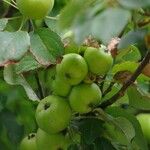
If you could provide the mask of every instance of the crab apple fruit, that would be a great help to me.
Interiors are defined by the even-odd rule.
[[[84,54],[84,57],[88,65],[89,71],[96,75],[105,75],[110,69],[113,63],[113,59],[110,53],[109,52],[105,52],[106,48],[102,46],[101,48],[97,48],[89,47],[87,48]]]
[[[86,76],[88,72],[88,69],[87,64],[83,57],[77,54],[76,54],[70,53],[72,54],[68,54],[64,55],[64,56],[61,63],[57,65],[57,70],[56,68],[58,76],[63,80],[67,82],[71,85],[76,85],[80,83]]]
[[[141,114],[137,115],[137,118],[141,126],[143,133],[149,144],[150,144],[150,114]]]
[[[83,83],[73,87],[70,93],[69,98],[70,105],[71,107],[74,111],[82,114],[83,113],[87,113],[91,111],[93,107],[99,104],[101,100],[101,95],[102,97],[101,91],[97,85],[95,83],[89,84],[87,84]]]
[[[66,82],[63,80],[62,81],[59,77],[55,77],[57,78],[53,81],[52,86],[52,90],[54,95],[56,95],[64,97],[68,95],[71,89],[71,85]]]
[[[38,129],[37,133],[37,137],[36,139],[38,150],[43,150],[41,149],[46,150],[67,150],[66,145],[67,145],[67,141],[65,137],[62,133],[50,134],[47,133],[40,129]]]
[[[66,99],[62,98],[58,96],[50,95],[42,100],[39,104],[36,111],[36,120],[39,127],[40,128],[44,131],[51,134],[57,133],[65,129],[68,125],[70,121],[72,116],[72,112],[70,107]]]
[[[16,0],[18,8],[19,8],[19,10],[23,15],[24,16],[31,19],[43,19],[52,9],[54,5],[54,0]]]
[[[36,138],[36,134],[34,133],[32,133],[30,134],[22,140],[20,146],[20,150],[37,150]]]

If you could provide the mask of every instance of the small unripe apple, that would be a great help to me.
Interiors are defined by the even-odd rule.
[[[66,146],[67,142],[67,140],[66,140],[64,135],[61,133],[53,134],[49,134],[40,129],[38,129],[37,134],[37,138],[36,138],[38,150],[67,150]]]
[[[68,54],[64,55],[64,56],[61,63],[57,65],[57,73],[60,79],[64,80],[71,85],[76,85],[80,83],[86,76],[88,72],[88,69],[87,64],[83,57],[77,54],[70,53],[72,54]]]
[[[37,123],[39,127],[40,128],[44,131],[51,134],[57,133],[65,129],[69,124],[72,116],[72,112],[70,107],[66,99],[62,98],[58,96],[50,95],[52,96],[49,96],[40,101],[40,102],[37,108],[36,113],[36,117]]]
[[[54,5],[54,0],[16,0],[17,5],[19,9],[19,10],[23,15],[24,16],[31,19],[43,19],[52,9]]]
[[[57,78],[53,81],[52,86],[52,90],[54,95],[63,96],[64,97],[68,95],[71,89],[71,85],[69,84],[64,80],[62,80],[58,77],[55,77]]]
[[[20,146],[20,150],[37,150],[36,138],[36,134],[34,133],[32,133],[30,134],[22,140]]]
[[[74,111],[82,114],[83,113],[87,113],[91,111],[93,107],[99,104],[101,100],[101,95],[102,97],[101,91],[97,85],[95,83],[89,84],[87,84],[83,83],[73,87],[70,93],[69,98],[70,105],[71,107]]]
[[[139,114],[137,117],[138,120],[141,126],[143,133],[149,144],[150,144],[150,114]]]
[[[110,53],[109,52],[105,52],[106,48],[104,47],[102,47],[98,49],[99,48],[88,47],[85,52],[84,55],[84,57],[88,65],[89,71],[96,75],[104,75],[109,71],[112,66],[113,62],[113,59]]]

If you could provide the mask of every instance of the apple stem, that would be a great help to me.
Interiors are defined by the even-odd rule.
[[[103,76],[102,81],[100,85],[100,88],[103,94],[103,89],[106,77],[107,77],[107,74]]]
[[[106,95],[111,91],[113,86],[114,86],[115,82],[111,82],[108,88],[103,92],[102,97],[106,97],[104,96]]]
[[[13,4],[17,6],[17,3],[13,0],[11,0]]]
[[[3,0],[4,2],[8,4],[17,9],[18,9],[18,7],[12,3],[6,0]]]
[[[137,78],[141,73],[142,71],[149,62],[150,60],[150,51],[148,51],[141,63],[131,77],[124,83],[122,87],[119,91],[118,93],[117,93],[109,99],[105,101],[102,103],[101,103],[100,107],[104,109],[108,106],[112,105],[113,103],[117,101],[117,100],[123,96],[124,96],[124,94],[128,87],[134,83]]]
[[[37,83],[38,89],[40,95],[40,99],[43,99],[44,98],[44,94],[42,86],[40,82],[39,76],[37,72],[35,74],[35,78]]]
[[[46,103],[44,106],[44,110],[46,110],[50,107],[50,103]]]

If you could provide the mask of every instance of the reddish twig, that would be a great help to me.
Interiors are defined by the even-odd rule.
[[[101,103],[100,107],[104,109],[108,106],[109,106],[115,102],[124,95],[124,94],[128,87],[134,83],[137,78],[141,73],[145,66],[149,63],[150,59],[150,52],[149,50],[143,60],[139,66],[130,78],[127,80],[119,91],[119,92],[114,95],[114,96],[107,100],[102,103]]]

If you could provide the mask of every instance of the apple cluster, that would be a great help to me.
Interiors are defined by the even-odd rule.
[[[86,48],[83,55],[78,54],[74,53],[65,54],[62,59],[60,63],[56,67],[56,73],[55,78],[52,84],[52,95],[49,96],[40,101],[37,107],[36,114],[36,120],[39,128],[36,135],[32,134],[27,137],[22,141],[21,146],[21,150],[30,150],[30,146],[34,150],[67,150],[67,148],[71,142],[70,138],[67,136],[62,134],[62,131],[66,130],[70,123],[73,118],[73,114],[76,113],[82,114],[89,113],[95,107],[100,104],[102,95],[99,86],[95,83],[93,79],[90,79],[91,75],[94,76],[102,76],[106,74],[110,69],[113,63],[113,59],[111,55],[103,45],[99,48],[95,48],[91,47]],[[25,148],[24,144],[25,145],[32,145]]]

